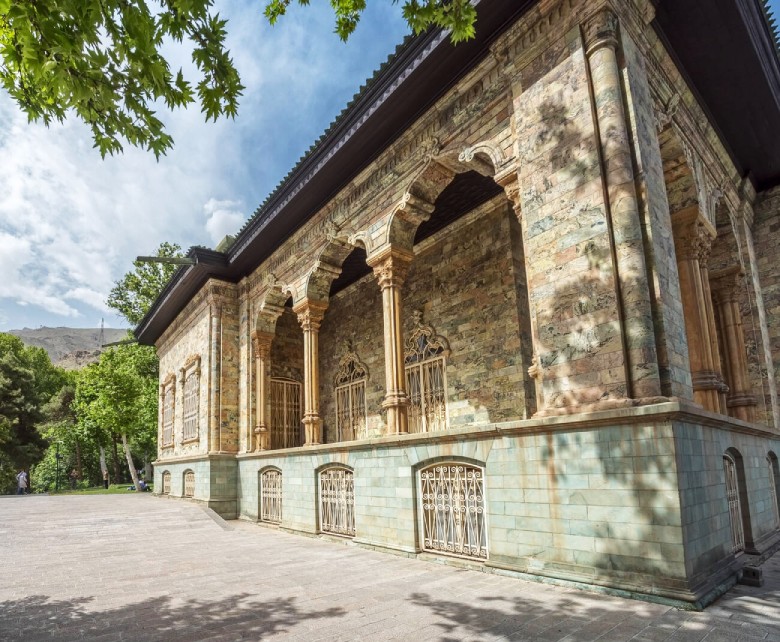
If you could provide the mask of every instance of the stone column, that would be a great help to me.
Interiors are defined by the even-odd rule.
[[[302,420],[305,430],[305,446],[321,444],[322,421],[319,414],[319,373],[318,350],[318,332],[328,304],[324,302],[304,299],[293,308],[303,329],[304,343],[304,415]]]
[[[381,406],[387,410],[387,434],[408,434],[408,407],[410,402],[406,389],[403,342],[402,309],[401,289],[414,255],[410,252],[390,246],[367,259],[368,265],[373,268],[382,292],[383,310],[384,344],[386,383],[386,396]]]
[[[616,285],[626,364],[627,397],[652,399],[661,395],[661,390],[652,309],[644,250],[642,227],[637,200],[631,147],[624,109],[621,75],[617,54],[619,45],[617,16],[606,7],[591,17],[583,27],[599,139],[607,218],[617,279]]]
[[[722,335],[723,359],[726,371],[725,376],[729,389],[726,399],[726,406],[729,415],[747,422],[755,422],[756,397],[753,395],[748,368],[738,293],[744,284],[744,274],[738,265],[711,274],[712,293]]]
[[[256,451],[268,450],[270,446],[269,419],[268,413],[269,401],[270,351],[274,335],[259,331],[254,333],[252,340],[253,353],[255,361],[255,386],[256,408],[256,420],[254,430],[256,443],[255,447]]]
[[[717,344],[717,336],[713,336],[714,321],[711,302],[707,303],[709,293],[708,272],[701,267],[701,262],[708,259],[712,241],[715,236],[715,229],[699,214],[698,207],[694,206],[673,215],[672,219],[677,260],[694,395],[694,400],[708,410],[720,413],[719,393],[722,389],[723,383],[719,372],[720,364],[714,360],[717,354],[713,349],[713,344]]]
[[[209,395],[210,399],[209,416],[209,445],[208,449],[209,453],[219,452],[221,448],[220,439],[221,405],[221,363],[222,317],[222,307],[219,301],[212,298],[209,302],[209,339],[210,343],[209,374]]]

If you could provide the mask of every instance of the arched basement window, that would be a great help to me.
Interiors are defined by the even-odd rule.
[[[319,497],[320,501],[319,512],[319,526],[321,532],[351,537],[355,536],[354,493],[354,472],[344,467],[331,467],[321,471],[319,475]]]
[[[275,449],[297,447],[302,445],[301,430],[301,384],[294,380],[279,378],[272,378],[270,384],[270,418],[271,428],[270,432],[271,448]]]
[[[191,470],[189,470],[184,473],[184,497],[189,498],[194,497],[195,487],[195,473]]]
[[[168,470],[162,473],[162,495],[169,495],[171,491],[171,474]]]
[[[446,357],[450,354],[449,345],[446,339],[436,334],[432,326],[422,324],[422,311],[416,310],[414,314],[415,327],[406,343],[404,355],[407,392],[411,401],[408,412],[408,428],[410,433],[419,433],[446,430],[447,426],[446,383]]]
[[[260,520],[264,522],[273,523],[277,524],[281,523],[282,513],[282,472],[276,469],[268,469],[260,472]]]
[[[488,556],[484,483],[484,470],[480,467],[458,462],[445,462],[423,468],[419,474],[422,531],[422,546],[424,550],[486,560]]]
[[[723,458],[729,514],[731,529],[731,548],[733,553],[739,553],[745,551],[745,538],[742,519],[742,511],[736,462],[730,454],[726,453]]]
[[[336,400],[337,436],[337,441],[346,441],[366,438],[367,413],[366,402],[366,383],[368,376],[367,368],[358,358],[351,345],[348,342],[345,346],[346,353],[339,362],[338,370],[334,379]]]

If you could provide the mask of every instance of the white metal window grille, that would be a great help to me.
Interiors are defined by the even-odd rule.
[[[271,379],[270,393],[271,403],[271,429],[270,440],[272,449],[287,448],[301,446],[303,442],[301,432],[301,383],[292,380],[282,379]]]
[[[193,471],[187,471],[184,475],[184,497],[194,497],[195,485],[195,475]]]
[[[319,478],[320,510],[319,514],[320,524],[320,530],[324,532],[351,537],[355,535],[354,497],[354,477],[352,471],[342,468],[330,468],[321,472]]]
[[[282,512],[282,472],[274,470],[269,470],[261,473],[260,484],[260,495],[261,521],[277,524],[281,522]]]
[[[347,344],[347,352],[341,360],[334,380],[336,397],[337,441],[345,441],[366,438],[367,418],[366,393],[367,368],[361,363],[349,344]]]
[[[197,369],[190,372],[186,377],[183,392],[183,439],[187,440],[198,438],[199,398],[199,373]]]
[[[777,480],[775,470],[776,465],[771,456],[767,456],[767,462],[769,478],[769,490],[771,509],[773,513],[775,528],[780,527],[780,505],[778,504],[777,487]]]
[[[417,433],[438,431],[447,429],[446,382],[446,358],[449,353],[449,346],[446,339],[436,334],[432,326],[423,325],[421,311],[414,311],[415,327],[406,343],[404,356],[407,392],[410,398],[410,406],[408,410],[408,424],[410,433]]]
[[[163,446],[169,446],[173,444],[174,411],[175,389],[173,385],[169,385],[164,389],[163,404],[163,427],[162,440]]]
[[[744,551],[745,547],[745,542],[739,493],[739,488],[736,464],[733,458],[725,454],[723,458],[726,484],[727,497],[731,530],[732,553],[738,553]]]
[[[170,494],[171,490],[171,476],[170,472],[164,472],[162,476],[162,494],[166,495]]]
[[[422,507],[422,548],[429,551],[480,559],[487,559],[488,555],[484,485],[484,473],[481,468],[459,463],[444,463],[425,468],[420,473],[420,495]]]

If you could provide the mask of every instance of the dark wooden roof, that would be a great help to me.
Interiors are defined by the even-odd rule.
[[[324,205],[486,55],[489,45],[533,5],[535,0],[479,0],[476,38],[453,47],[446,34],[436,29],[406,40],[380,69],[253,215],[225,254],[194,247],[188,252],[198,263],[179,269],[135,331],[140,343],[152,345],[210,276],[238,283]],[[759,190],[780,183],[780,100],[780,69],[771,31],[758,0],[656,0],[658,12],[654,25],[712,117],[741,173],[750,174]]]

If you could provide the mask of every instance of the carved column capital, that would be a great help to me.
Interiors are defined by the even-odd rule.
[[[605,7],[600,10],[590,18],[583,24],[583,32],[585,44],[586,54],[590,55],[598,49],[606,46],[615,49],[618,47],[618,29],[619,23],[617,15],[610,9]]]
[[[716,233],[713,227],[702,217],[697,205],[672,215],[672,222],[674,230],[675,248],[679,260],[698,260],[703,267],[707,265],[712,247],[712,242]]]
[[[275,335],[265,332],[255,331],[252,336],[252,345],[253,357],[256,359],[266,359],[270,358],[270,352],[272,341]]]
[[[381,289],[393,287],[400,288],[405,281],[413,258],[413,254],[391,247],[390,247],[367,259],[367,263],[373,270]]]
[[[327,307],[327,302],[313,301],[305,299],[292,308],[296,314],[299,322],[304,332],[318,332]]]

